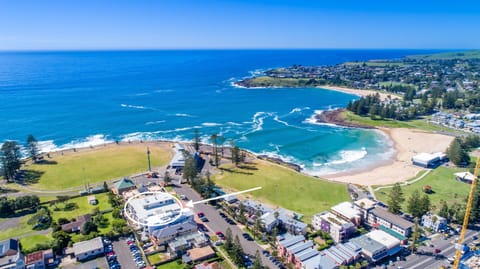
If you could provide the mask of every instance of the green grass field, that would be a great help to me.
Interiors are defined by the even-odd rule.
[[[469,50],[465,51],[453,52],[438,53],[434,54],[416,55],[407,56],[407,58],[414,59],[435,60],[441,60],[462,59],[479,59],[480,57],[480,50]]]
[[[90,150],[75,152],[71,152],[61,155],[58,153],[50,155],[53,157],[47,160],[52,164],[33,164],[23,167],[29,171],[31,186],[39,189],[58,190],[81,186],[84,185],[85,180],[91,184],[125,176],[147,170],[146,145],[139,144],[133,145],[112,145],[108,147],[97,150]],[[162,166],[168,164],[171,154],[168,148],[150,145],[151,157],[152,166]]]
[[[111,205],[108,202],[108,197],[106,193],[100,194],[94,194],[98,201],[98,205],[93,205],[89,204],[87,200],[87,196],[83,196],[71,199],[66,202],[66,204],[71,203],[76,203],[79,207],[73,210],[69,211],[62,210],[65,208],[65,204],[61,203],[56,203],[56,207],[60,209],[59,211],[55,211],[55,205],[49,206],[52,216],[53,220],[57,221],[60,218],[65,218],[70,219],[75,218],[78,216],[90,213],[94,210],[97,206],[101,211],[111,209]]]
[[[26,252],[30,252],[28,251],[33,248],[38,244],[45,244],[49,243],[52,239],[51,235],[49,234],[47,235],[35,235],[24,237],[20,239],[20,242],[22,246],[22,250]]]
[[[393,66],[401,66],[406,65],[402,62],[383,61],[362,61],[360,62],[346,62],[343,64],[348,65],[361,65],[365,64],[368,66],[378,67]]]
[[[467,169],[453,168],[449,168],[441,166],[431,172],[421,180],[407,186],[401,186],[404,193],[404,196],[407,200],[416,189],[422,193],[422,189],[424,185],[430,185],[435,193],[429,194],[429,197],[432,205],[434,205],[438,210],[441,200],[447,201],[447,203],[452,204],[455,202],[462,203],[468,195],[470,187],[470,185],[465,183],[460,182],[454,179],[454,173],[462,171],[467,171]],[[390,188],[385,188],[375,192],[377,199],[383,202],[388,202],[387,196],[390,191]],[[406,210],[407,202],[403,202],[403,208]]]
[[[151,255],[147,256],[147,260],[148,259],[150,264],[156,264],[162,261],[163,259],[164,254],[160,253],[158,253]]]
[[[232,164],[223,165],[224,170],[223,174],[216,175],[215,180],[216,184],[230,190],[242,190],[259,186],[264,187],[260,190],[246,194],[270,204],[280,206],[295,211],[304,215],[304,221],[308,223],[313,214],[329,209],[334,204],[344,201],[349,200],[346,185],[313,178],[296,172],[290,169],[268,162],[260,160],[256,160],[254,164],[244,165],[244,168],[235,168]]]
[[[184,269],[184,267],[183,263],[178,264],[177,261],[173,261],[156,267],[158,269]]]
[[[363,117],[355,114],[350,111],[344,111],[341,116],[345,121],[349,122],[353,122],[368,126],[377,127],[400,128],[420,129],[421,130],[433,132],[439,132],[437,131],[458,133],[460,131],[449,128],[435,124],[428,123],[426,119],[422,119],[406,121],[399,121],[391,119],[386,119],[382,120],[378,119],[374,120],[369,117]]]

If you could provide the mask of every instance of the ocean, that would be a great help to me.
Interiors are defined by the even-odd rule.
[[[208,143],[210,135],[215,133],[224,137],[227,145],[232,139],[239,146],[259,154],[265,154],[301,165],[308,174],[321,175],[366,167],[391,157],[393,153],[392,142],[380,132],[376,131],[317,124],[311,119],[319,111],[346,106],[349,101],[359,97],[339,92],[319,89],[300,88],[296,89],[246,89],[234,87],[233,82],[245,77],[251,76],[269,68],[294,65],[328,65],[357,60],[400,58],[406,55],[430,52],[407,50],[166,50],[162,51],[79,51],[57,52],[0,52],[0,141],[16,140],[24,144],[28,134],[32,134],[39,140],[43,151],[48,151],[101,144],[116,141],[165,139],[183,141],[193,139],[195,127],[199,130],[203,141]]]

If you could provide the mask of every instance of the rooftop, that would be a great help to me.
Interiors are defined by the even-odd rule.
[[[366,236],[380,243],[386,247],[388,249],[390,249],[400,245],[400,240],[386,232],[382,230],[374,230],[366,234]]]
[[[1,241],[0,242],[0,257],[2,257],[8,254],[8,252],[17,252],[19,248],[18,241],[15,239],[9,239]]]
[[[135,185],[130,179],[124,178],[123,179],[114,183],[113,186],[115,188],[118,190],[129,189],[127,188],[135,187]]]
[[[154,194],[144,195],[129,200],[129,208],[130,212],[136,220],[142,223],[151,225],[156,224],[161,224],[166,223],[175,218],[181,213],[182,208],[172,196],[166,193],[159,192]]]
[[[362,248],[363,251],[366,251],[374,255],[378,252],[379,252],[386,248],[380,243],[376,241],[365,235],[363,235],[349,240],[351,242],[357,245]]]
[[[414,224],[411,222],[406,220],[400,216],[398,215],[393,214],[383,209],[376,207],[370,212],[376,216],[388,221],[404,229],[412,228]]]
[[[355,218],[355,217],[359,216],[360,212],[355,208],[351,202],[343,202],[331,207],[332,211],[334,211],[348,218],[349,219]]]
[[[25,259],[26,265],[33,264],[37,262],[42,261],[43,263],[44,258],[43,251],[38,251],[33,253],[32,253],[26,256]]]
[[[209,246],[205,246],[205,247],[198,248],[194,248],[188,251],[188,256],[192,259],[190,260],[196,261],[201,260],[207,257],[209,257],[215,255],[215,251]]]
[[[73,244],[73,250],[76,256],[82,253],[85,253],[99,249],[103,249],[103,243],[101,237],[97,237],[90,240],[76,243]]]
[[[362,208],[367,209],[373,208],[376,204],[376,202],[371,200],[367,198],[363,198],[354,202],[356,205]]]

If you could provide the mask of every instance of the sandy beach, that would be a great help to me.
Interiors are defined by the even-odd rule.
[[[394,158],[389,162],[380,166],[369,170],[356,173],[345,173],[322,176],[324,178],[335,181],[365,185],[384,185],[404,181],[416,176],[423,168],[411,164],[411,158],[418,153],[425,152],[429,153],[442,151],[443,153],[455,137],[439,134],[428,133],[418,130],[399,128],[392,129],[388,128],[379,129],[387,134],[394,143],[396,154]]]
[[[400,98],[392,93],[392,94],[377,91],[373,90],[355,89],[342,87],[338,86],[333,86],[327,85],[325,86],[321,86],[317,88],[320,88],[325,89],[342,92],[351,94],[359,96],[365,96],[379,93],[380,95],[380,99],[382,100],[386,100],[390,98],[388,96],[393,99]]]

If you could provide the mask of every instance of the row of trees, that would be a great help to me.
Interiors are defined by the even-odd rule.
[[[5,141],[2,146],[0,150],[1,161],[2,167],[2,174],[4,178],[8,182],[13,182],[15,178],[16,172],[20,169],[21,165],[21,158],[22,156],[20,151],[21,147],[16,141]],[[38,162],[39,154],[38,142],[33,135],[28,135],[25,147],[27,149],[28,155],[34,162]]]
[[[451,143],[447,149],[446,153],[451,162],[452,162],[456,165],[468,165],[470,161],[470,157],[468,152],[480,146],[480,136],[471,134],[464,137],[456,137]]]
[[[430,210],[430,200],[427,194],[421,195],[419,191],[417,190],[412,193],[407,202],[407,210],[413,217],[420,218]],[[388,196],[388,206],[389,204],[388,210],[392,213],[397,214],[401,212],[402,205],[406,200],[403,192],[399,183],[396,183],[392,188]]]
[[[20,196],[13,199],[9,199],[6,197],[0,197],[0,216],[3,217],[8,217],[15,213],[15,211],[20,210],[28,209],[37,210],[38,207],[40,203],[40,200],[38,196],[32,195],[28,195],[26,196]]]
[[[241,268],[246,266],[244,257],[245,253],[241,245],[238,235],[233,238],[231,229],[227,228],[225,235],[225,240],[224,247],[227,253],[232,260],[234,264]],[[257,250],[255,255],[255,259],[253,263],[251,268],[256,269],[262,269],[263,267],[259,251]]]

